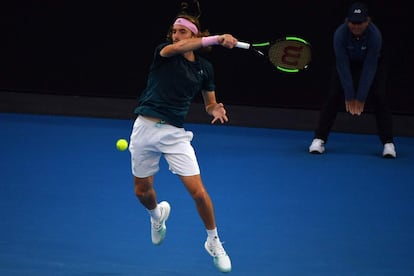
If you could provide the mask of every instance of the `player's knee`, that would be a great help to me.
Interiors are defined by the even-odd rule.
[[[137,197],[145,197],[145,195],[149,193],[152,189],[152,181],[148,178],[139,178],[135,177],[134,180],[134,192]]]
[[[209,196],[205,189],[201,189],[196,191],[192,194],[192,197],[196,203],[197,204],[204,204],[209,201]]]

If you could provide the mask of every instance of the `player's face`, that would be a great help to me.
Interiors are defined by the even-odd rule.
[[[367,21],[363,22],[348,22],[348,27],[353,35],[357,37],[361,36],[364,32],[368,26],[369,22]]]
[[[172,31],[172,37],[173,43],[177,42],[183,39],[191,38],[193,35],[193,33],[187,28],[180,25],[174,25]]]

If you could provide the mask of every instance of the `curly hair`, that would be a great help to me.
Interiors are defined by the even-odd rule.
[[[198,37],[203,37],[208,36],[210,35],[210,31],[206,29],[204,30],[201,29],[200,20],[201,12],[199,4],[199,2],[195,0],[190,3],[186,2],[182,2],[181,4],[181,8],[177,15],[175,17],[173,22],[175,22],[175,20],[179,18],[183,18],[191,22],[196,26],[199,31],[196,35]],[[172,35],[173,25],[171,25],[168,30],[166,37],[167,42],[172,42]],[[200,53],[207,53],[211,51],[213,47],[209,46],[208,47],[204,47],[197,50]]]

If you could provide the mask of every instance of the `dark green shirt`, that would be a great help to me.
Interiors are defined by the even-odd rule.
[[[213,68],[210,62],[196,54],[196,61],[190,62],[181,55],[169,57],[164,57],[160,56],[160,50],[169,43],[164,43],[157,46],[155,51],[153,60],[151,65],[146,87],[143,92],[139,100],[139,104],[135,110],[135,114],[159,118],[174,126],[183,127],[184,122],[194,97],[202,91],[214,91],[215,89]]]

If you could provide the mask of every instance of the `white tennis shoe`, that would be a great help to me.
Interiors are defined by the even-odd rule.
[[[309,152],[312,153],[321,154],[325,151],[325,147],[324,146],[325,142],[322,139],[314,138],[309,148]]]
[[[385,158],[396,158],[396,154],[395,147],[393,143],[386,143],[385,145],[384,143],[383,156]]]
[[[213,258],[214,263],[220,272],[226,272],[224,273],[230,272],[232,267],[230,258],[227,254],[220,241],[216,236],[213,240],[208,238],[204,245],[206,250]]]
[[[159,245],[162,243],[166,236],[166,232],[167,230],[166,226],[166,222],[169,216],[171,208],[168,202],[167,201],[163,201],[158,204],[161,212],[161,217],[159,221],[154,220],[151,216],[151,233],[152,243],[155,245]]]

